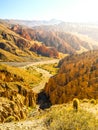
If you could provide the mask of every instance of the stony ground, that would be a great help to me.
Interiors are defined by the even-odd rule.
[[[45,127],[42,119],[38,119],[36,120],[27,120],[19,122],[15,122],[9,123],[0,124],[0,130],[46,130],[46,128]]]
[[[48,130],[45,125],[44,122],[45,117],[49,111],[50,111],[54,108],[52,107],[58,107],[58,108],[62,105],[55,105],[51,107],[53,108],[52,109],[50,108],[46,109],[48,110],[42,110],[38,111],[37,109],[33,112],[31,112],[30,117],[29,115],[28,119],[24,120],[25,121],[16,122],[4,123],[0,124],[0,130]],[[80,108],[84,109],[85,110],[94,114],[97,119],[98,119],[98,104],[94,105],[96,104],[86,103],[80,103]],[[67,107],[69,106],[69,108],[72,107],[72,103],[64,105]]]

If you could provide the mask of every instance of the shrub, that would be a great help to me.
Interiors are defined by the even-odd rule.
[[[96,100],[95,99],[91,99],[90,102],[90,103],[95,104],[96,104]]]
[[[89,101],[89,99],[86,99],[86,98],[81,101],[84,103],[88,103]]]
[[[4,122],[10,122],[15,121],[15,117],[14,116],[10,116],[6,118]]]

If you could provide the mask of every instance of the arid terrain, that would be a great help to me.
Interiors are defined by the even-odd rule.
[[[72,100],[71,98],[70,102],[57,105],[53,105],[49,108],[45,109],[44,110],[39,108],[40,107],[38,103],[35,108],[29,108],[29,112],[26,119],[25,120],[23,119],[19,121],[15,121],[7,123],[4,123],[0,124],[0,129],[3,130],[39,130],[58,129],[65,127],[65,129],[69,128],[70,130],[72,126],[62,124],[61,126],[57,125],[58,124],[59,124],[58,120],[60,115],[61,117],[60,119],[63,124],[65,122],[68,123],[70,119],[71,117],[72,121],[76,122],[73,126],[72,130],[73,129],[76,128],[81,128],[81,130],[85,128],[92,130],[93,129],[97,130],[98,128],[98,120],[97,122],[98,116],[98,101],[93,99],[89,99],[83,98],[85,99],[80,100],[79,107],[79,113],[74,112],[74,110],[72,104]],[[29,68],[31,69],[32,68],[35,70],[42,75],[42,79],[41,82],[37,83],[37,86],[32,88],[34,93],[38,93],[37,94],[44,89],[44,86],[45,84],[52,75],[49,71],[45,70],[46,65],[50,66],[52,64],[58,63],[58,60],[52,60],[48,61],[44,61],[32,63],[25,63],[25,65],[24,66],[21,62],[22,66],[18,64],[18,68],[25,70]],[[66,117],[69,116],[70,118],[65,120],[63,120],[64,118],[63,116],[66,112],[66,110],[69,115],[64,116]],[[85,122],[91,123],[92,121],[92,124],[88,126],[85,123],[82,127],[82,123]],[[64,63],[64,59],[59,62],[59,66]],[[57,99],[56,94],[54,98],[49,98],[52,100],[51,102],[55,100],[56,97]],[[48,120],[52,118],[53,118],[53,122],[51,121],[49,124]],[[77,117],[77,118],[72,117],[72,115],[76,115],[74,114],[76,113]],[[93,53],[92,54],[92,55],[96,53],[97,52]],[[65,58],[65,60],[69,60],[67,59]],[[44,68],[43,70],[43,66],[44,64]],[[61,73],[61,69],[59,72]],[[54,116],[58,116],[57,118]],[[90,55],[89,53],[88,57]],[[73,60],[72,57],[71,60]],[[62,77],[63,78],[61,75],[60,78]],[[60,83],[62,81],[61,79]],[[45,90],[46,92],[46,87]],[[61,91],[56,91],[59,92]],[[94,56],[96,56],[95,54]],[[88,63],[90,63],[89,61]],[[31,70],[30,72],[32,72]],[[63,101],[62,99],[61,101]],[[81,117],[81,121],[80,119]],[[79,121],[79,125],[78,123]],[[52,122],[53,124],[52,126]],[[81,56],[82,58],[82,55]],[[16,67],[16,64],[15,65]],[[54,76],[53,77],[54,79]],[[78,124],[78,127],[77,126]]]
[[[98,32],[97,25],[85,24],[69,23],[65,23],[61,21],[56,21],[47,23],[41,22],[35,23],[34,21],[4,20],[0,20],[0,130],[98,130],[98,40],[95,34]]]

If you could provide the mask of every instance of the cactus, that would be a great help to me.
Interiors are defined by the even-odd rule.
[[[78,112],[79,106],[79,102],[78,98],[74,98],[73,101],[73,109],[77,112]]]

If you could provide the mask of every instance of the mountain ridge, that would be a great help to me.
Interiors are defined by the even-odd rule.
[[[24,32],[25,37],[24,35],[24,37],[19,34],[18,34],[13,31],[8,27],[2,24],[0,24],[0,51],[1,49],[0,54],[0,58],[1,60],[10,61],[23,61],[32,60],[37,58],[38,60],[39,56],[39,54],[43,56],[54,57],[58,57],[58,53],[55,49],[51,48],[47,48],[44,44],[44,47],[41,42],[36,41],[28,39],[25,34]],[[37,47],[38,51],[39,52],[36,52],[36,49]],[[8,55],[5,54],[7,53]],[[35,45],[36,47],[35,49]]]
[[[91,98],[97,99],[98,97],[97,93],[98,81],[98,51],[89,51],[91,52],[87,52],[77,55],[73,55],[66,57],[60,61],[59,66],[60,68],[58,74],[51,77],[46,85],[44,90],[47,95],[47,97],[48,95],[52,104],[60,104],[64,103],[69,102],[74,98],[85,99],[93,99]]]
[[[13,57],[19,56],[17,57],[19,57],[17,61],[23,61],[27,60],[26,56],[27,58],[28,56],[28,60],[33,60],[35,57],[35,59],[40,55],[44,56],[57,58],[60,57],[60,53],[63,53],[61,54],[63,57],[63,54],[69,54],[80,53],[91,50],[95,50],[98,49],[98,41],[97,43],[94,39],[90,38],[83,34],[72,31],[70,29],[74,30],[73,29],[74,25],[76,28],[81,25],[75,24],[70,25],[69,23],[63,23],[65,25],[63,28],[65,28],[65,31],[62,29],[62,23],[56,24],[54,25],[47,25],[39,26],[31,28],[27,26],[16,24],[9,20],[1,20],[0,25],[1,30],[0,37],[3,42],[0,47],[1,49],[5,49],[6,50],[2,50],[1,59],[4,57],[4,51],[8,51],[8,52],[13,54],[14,55]],[[9,60],[11,58],[9,58],[5,60]],[[67,28],[67,24],[69,26]],[[69,27],[69,30],[68,32],[68,28]],[[16,51],[17,49],[17,53]],[[6,22],[7,21],[9,22]]]
[[[19,28],[20,26],[17,27],[17,29],[16,29],[16,25],[12,27],[12,30],[24,37],[24,35],[26,39],[26,35],[28,35],[28,37],[31,41],[32,38],[32,40],[36,40],[43,43],[45,46],[49,47],[53,47],[59,52],[72,54],[70,53],[77,53],[75,52],[81,50],[81,47],[84,48],[85,52],[87,50],[92,50],[98,48],[98,43],[93,40],[89,38],[88,39],[83,37],[85,35],[80,36],[80,34],[76,34],[68,32],[62,32],[53,30],[49,29],[51,30],[46,30],[42,28],[39,27],[31,29],[29,28],[21,28],[21,29]],[[25,35],[23,34],[24,31],[27,34]]]

